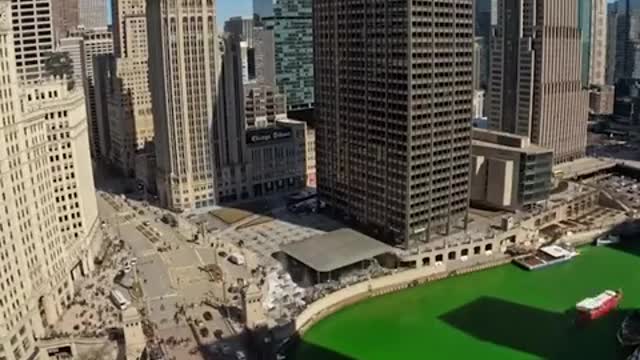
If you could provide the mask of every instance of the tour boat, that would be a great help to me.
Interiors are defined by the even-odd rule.
[[[596,239],[596,246],[604,246],[616,244],[620,242],[620,237],[616,235],[609,235],[604,237],[600,237]]]
[[[594,297],[585,298],[576,304],[576,308],[580,320],[586,320],[588,321],[597,319],[607,314],[617,307],[622,297],[622,291],[618,290],[618,291],[607,290]]]
[[[536,270],[569,261],[579,254],[577,251],[568,245],[550,245],[539,248],[535,253],[521,257],[514,258],[514,262],[524,268],[530,270]]]

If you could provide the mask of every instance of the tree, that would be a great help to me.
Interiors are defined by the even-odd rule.
[[[75,83],[73,79],[74,72],[73,67],[73,61],[67,52],[50,52],[47,57],[44,64],[45,70],[48,74],[56,78],[66,79],[69,80],[68,85],[68,89],[71,90],[75,87]]]

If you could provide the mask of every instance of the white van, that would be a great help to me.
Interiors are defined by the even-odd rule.
[[[113,289],[110,294],[110,297],[113,303],[121,310],[125,310],[128,306],[130,303],[119,290]]]

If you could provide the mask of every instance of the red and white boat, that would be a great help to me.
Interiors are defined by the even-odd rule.
[[[597,319],[607,314],[616,308],[623,296],[621,290],[615,291],[607,290],[593,298],[586,298],[576,304],[576,308],[580,320],[588,321]]]

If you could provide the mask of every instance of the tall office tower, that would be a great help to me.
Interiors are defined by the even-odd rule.
[[[21,88],[19,84],[12,32],[11,3],[7,0],[0,0],[0,67],[3,71],[0,88],[0,152],[0,233],[3,254],[0,258],[2,293],[0,304],[0,358],[15,360],[39,358],[34,337],[44,337],[47,326],[54,323],[71,301],[78,281],[92,270],[92,261],[96,243],[92,241],[98,227],[95,193],[89,162],[84,103],[81,91],[68,88],[66,82],[56,81]]]
[[[232,17],[224,23],[224,32],[238,36],[245,44],[246,49],[245,52],[248,79],[254,80],[256,76],[255,49],[254,48],[254,21],[253,17],[249,18],[237,17]]]
[[[581,42],[582,33],[579,24],[579,0],[548,1],[540,0],[498,0],[498,21],[492,41],[491,70],[488,103],[491,128],[528,137],[536,144],[554,150],[554,162],[559,163],[582,157],[585,152],[587,136],[588,95],[582,83],[581,54],[583,50]]]
[[[592,0],[591,21],[591,29],[590,42],[591,46],[590,59],[590,66],[589,85],[605,85],[606,81],[607,51],[607,7],[608,3],[607,0]]]
[[[18,75],[21,80],[29,80],[42,78],[44,74],[44,64],[49,54],[54,48],[54,41],[51,17],[51,0],[11,0],[12,6],[13,29],[15,45],[16,62]]]
[[[488,39],[491,34],[491,25],[492,9],[493,3],[497,0],[476,0],[475,9],[475,20],[474,24],[475,28],[475,35],[479,37],[484,37]]]
[[[286,95],[289,110],[300,110],[312,108],[314,101],[313,39],[312,10],[312,0],[253,0],[254,12],[259,18],[260,25],[269,30],[273,30],[275,42],[275,70],[276,82],[280,92]]]
[[[616,83],[620,80],[640,79],[640,0],[618,0],[616,4],[617,17],[616,18],[616,60],[615,79]]]
[[[116,72],[115,58],[113,54],[102,54],[96,56],[93,61],[95,97],[96,122],[98,133],[98,143],[95,145],[102,159],[110,159],[111,149],[111,138],[110,121],[113,116],[115,122],[117,117],[116,114],[110,114],[110,110],[109,102],[114,96],[115,90],[119,83]]]
[[[100,159],[102,155],[99,150],[99,130],[98,130],[95,89],[94,72],[93,65],[95,56],[103,54],[113,54],[113,44],[112,33],[110,29],[105,27],[105,28],[86,29],[82,28],[69,33],[70,37],[82,37],[83,84],[85,93],[86,108],[88,113],[87,115],[90,126],[89,127],[91,154],[93,159]]]
[[[102,75],[110,73],[108,89],[103,97],[97,100],[104,100],[106,104],[101,104],[105,111],[98,113],[98,125],[108,129],[109,153],[104,155],[124,174],[134,175],[136,154],[144,148],[146,144],[153,140],[153,118],[148,78],[148,45],[146,22],[146,0],[141,0],[116,1],[113,6],[114,32],[114,58],[103,62],[107,69],[101,69]]]
[[[79,25],[83,26],[86,28],[103,28],[108,26],[108,18],[107,1],[103,0],[77,0],[79,7]],[[52,0],[55,1],[59,0]]]
[[[254,34],[254,21],[253,17],[248,18],[238,17],[232,17],[224,23],[224,31],[228,33],[236,35],[240,37],[242,41],[246,41],[248,48],[253,48]]]
[[[255,75],[256,83],[276,87],[275,49],[275,42],[273,30],[269,30],[262,27],[256,27],[254,30],[254,53]]]
[[[69,31],[76,29],[79,25],[79,0],[54,0],[51,2],[52,8],[52,14],[51,16],[53,24],[54,35],[56,42],[57,42],[66,37]]]
[[[241,36],[225,33],[222,37],[223,60],[221,65],[220,98],[218,105],[224,109],[216,125],[217,138],[214,144],[218,158],[217,181],[218,201],[223,202],[241,200],[273,193],[298,189],[304,186],[306,175],[306,123],[287,119],[285,98],[272,86],[247,82],[243,70],[245,42]]]
[[[617,12],[618,4],[617,2],[614,3],[609,3],[607,9],[607,45],[606,74],[606,83],[609,85],[614,85],[616,81],[616,60],[617,38],[618,10]]]
[[[314,53],[317,126],[316,130],[317,178],[319,195],[335,210],[377,232],[379,237],[407,245],[416,240],[430,240],[433,232],[449,232],[460,218],[465,217],[468,207],[470,140],[473,92],[473,0],[387,1],[374,5],[365,0],[345,2],[336,0],[314,0]]]
[[[474,44],[474,89],[479,90],[486,89],[488,83],[489,69],[489,55],[490,53],[489,38],[481,37],[476,37]]]
[[[220,116],[215,124],[214,151],[216,155],[217,191],[222,193],[217,199],[222,202],[236,200],[240,195],[247,192],[247,146],[245,140],[245,109],[244,105],[245,91],[247,85],[246,73],[243,65],[246,61],[246,42],[241,41],[241,37],[233,34],[225,33],[222,37],[222,61],[220,65],[220,78],[219,99],[217,105],[221,108]]]
[[[583,87],[587,87],[591,85],[598,86],[604,85],[606,56],[607,26],[607,0],[578,0],[579,18],[578,24],[581,34],[581,75]]]
[[[149,51],[150,88],[152,97],[157,171],[157,184],[161,205],[175,209],[187,209],[198,208],[215,204],[217,195],[213,184],[217,169],[211,142],[217,138],[211,130],[217,123],[217,90],[219,75],[218,42],[216,24],[215,2],[211,0],[196,0],[188,3],[164,0],[147,0],[147,28]]]

